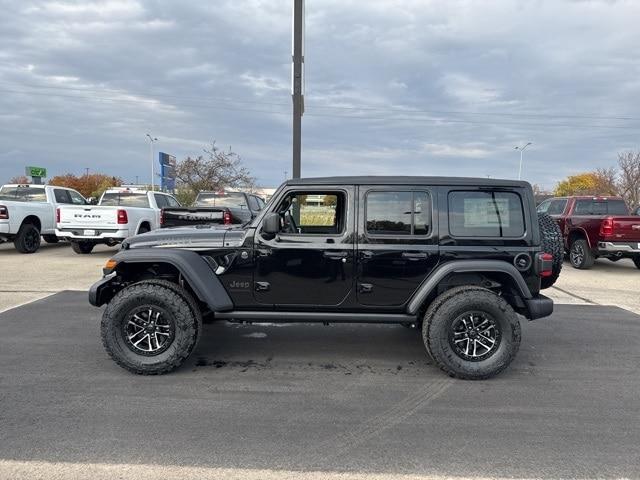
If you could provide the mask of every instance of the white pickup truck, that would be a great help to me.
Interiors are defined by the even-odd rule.
[[[111,246],[118,244],[128,237],[160,228],[162,207],[180,206],[179,202],[172,196],[166,193],[126,188],[108,189],[101,197],[98,205],[74,206],[63,206],[58,208],[57,217],[56,236],[70,240],[74,252],[82,254],[87,254],[91,252],[96,244],[102,243]]]
[[[56,243],[58,239],[55,234],[56,208],[65,204],[86,205],[87,201],[81,194],[72,189],[61,187],[45,185],[30,185],[8,184],[0,187],[0,242],[13,241],[16,249],[22,253],[34,253],[39,249],[41,241],[41,235],[47,243]]]

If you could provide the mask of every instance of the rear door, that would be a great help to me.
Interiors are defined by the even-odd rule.
[[[439,250],[437,236],[437,222],[433,222],[436,197],[431,188],[423,186],[396,186],[392,187],[370,186],[360,186],[359,191],[358,230],[357,257],[358,261],[357,280],[357,300],[361,305],[400,306],[407,302],[418,287],[437,265],[439,260]]]

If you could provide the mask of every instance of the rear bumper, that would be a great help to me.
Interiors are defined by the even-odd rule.
[[[554,305],[553,300],[541,294],[539,294],[534,297],[529,299],[523,299],[529,312],[528,318],[531,320],[542,318],[549,316],[553,313]]]
[[[96,233],[93,235],[85,235],[85,231],[90,229],[76,228],[56,228],[56,236],[64,239],[80,241],[88,241],[97,243],[104,242],[111,240],[119,242],[132,235],[128,229],[102,229],[98,228],[92,229]]]
[[[598,242],[598,252],[605,254],[622,254],[626,253],[635,254],[640,254],[640,242]]]

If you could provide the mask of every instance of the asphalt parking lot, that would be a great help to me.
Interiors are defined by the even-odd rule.
[[[551,318],[523,324],[523,345],[511,369],[491,381],[469,382],[450,379],[430,364],[417,333],[398,326],[336,325],[208,325],[200,345],[187,364],[173,374],[159,377],[135,377],[116,366],[107,356],[99,340],[100,310],[88,306],[84,289],[99,276],[104,261],[117,250],[104,247],[88,257],[74,254],[67,245],[48,245],[35,255],[19,255],[3,244],[0,249],[0,358],[0,478],[235,478],[356,479],[401,478],[640,478],[640,320],[637,293],[640,272],[631,263],[599,261],[588,273],[566,268],[557,289],[546,290],[562,303]],[[627,310],[604,304],[615,302]]]

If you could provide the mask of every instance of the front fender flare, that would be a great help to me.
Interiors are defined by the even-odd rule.
[[[162,263],[171,265],[177,269],[191,288],[199,300],[203,302],[214,312],[233,310],[233,302],[215,273],[203,257],[194,251],[175,249],[136,249],[119,251],[112,259],[117,262],[116,269],[123,265],[132,264],[155,264]],[[106,277],[90,287],[89,300],[92,305],[99,306],[105,303],[103,292],[110,288],[110,284],[114,281],[113,277]]]
[[[532,299],[532,295],[527,285],[518,270],[512,265],[504,261],[496,260],[457,260],[442,264],[426,279],[414,294],[407,306],[407,313],[412,315],[416,314],[427,298],[437,287],[439,283],[452,273],[470,273],[468,272],[488,273],[495,272],[508,275],[513,279],[524,300]]]

